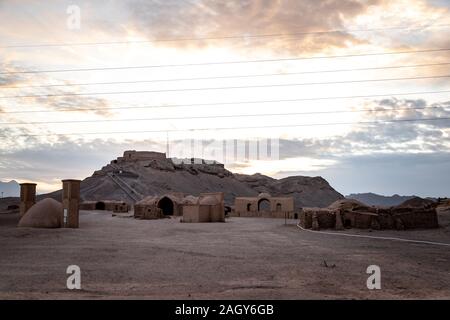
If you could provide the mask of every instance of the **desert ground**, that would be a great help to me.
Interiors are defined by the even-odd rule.
[[[292,220],[286,225],[284,219],[246,218],[227,218],[226,223],[180,223],[180,218],[145,220],[112,216],[111,212],[99,211],[82,211],[80,217],[80,229],[39,229],[17,228],[18,214],[0,214],[0,299],[83,299],[87,298],[110,299],[136,298],[141,299],[416,299],[450,298],[450,247],[416,243],[331,235],[303,231],[296,227],[296,221]],[[343,232],[373,236],[396,237],[450,243],[450,210],[439,214],[441,227],[435,230],[389,231],[347,230]],[[76,264],[81,268],[81,290],[67,290],[66,285],[66,267]],[[381,290],[368,290],[366,268],[374,264],[381,267]]]

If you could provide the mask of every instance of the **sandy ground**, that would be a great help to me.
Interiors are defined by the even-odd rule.
[[[300,231],[295,225],[295,220],[284,226],[284,219],[244,218],[229,218],[226,223],[194,224],[179,223],[179,218],[145,221],[116,217],[107,212],[81,212],[79,229],[16,229],[18,214],[0,214],[0,299],[133,298],[158,299],[382,299],[417,298],[421,299],[450,298],[450,247],[373,239],[353,238]],[[390,236],[450,243],[450,212],[440,214],[441,229],[435,230],[399,231],[345,231],[374,236]],[[67,290],[66,285],[66,267],[73,264],[80,265],[82,290]],[[366,268],[373,264],[381,267],[382,290],[368,290]]]

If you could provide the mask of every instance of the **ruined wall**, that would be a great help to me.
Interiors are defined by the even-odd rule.
[[[134,208],[134,218],[139,219],[144,219],[149,220],[156,219],[160,219],[164,217],[162,210],[156,207],[157,206],[141,205],[135,205]]]
[[[284,218],[286,217],[290,219],[296,218],[296,215],[294,211],[294,199],[291,197],[281,197],[261,196],[256,197],[236,197],[235,202],[234,210],[231,214],[231,216],[244,217],[256,217],[279,218]],[[259,203],[262,201],[268,201],[270,205],[269,210],[259,210]]]
[[[117,212],[128,212],[130,208],[130,206],[126,203],[122,201],[112,200],[103,200],[101,201],[86,201],[82,202],[79,206],[80,210],[92,211],[93,210],[101,210]],[[102,208],[99,208],[99,204],[100,206]]]
[[[328,209],[316,208],[309,208],[303,210],[300,214],[299,222],[302,227],[309,229],[313,228],[313,223],[315,219],[320,228],[334,228],[336,223],[336,215],[334,211]]]
[[[81,203],[80,204],[79,206],[80,210],[90,211],[95,210],[97,201],[85,201]]]
[[[304,228],[317,230],[322,229],[335,229],[350,228],[379,230],[384,229],[395,229],[400,230],[420,228],[438,228],[438,217],[435,209],[425,208],[372,208],[366,211],[323,208],[305,208],[301,211],[299,224]]]
[[[166,158],[166,154],[164,153],[149,151],[142,151],[128,150],[130,151],[125,151],[121,161],[133,161],[150,160],[154,159],[165,160]]]

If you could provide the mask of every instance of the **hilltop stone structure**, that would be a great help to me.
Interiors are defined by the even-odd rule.
[[[231,214],[232,216],[245,217],[259,217],[280,218],[297,219],[299,215],[295,213],[294,206],[294,199],[291,197],[273,197],[267,193],[261,193],[256,197],[236,197],[234,209]]]
[[[166,154],[164,153],[149,151],[143,151],[129,150],[124,152],[123,157],[118,157],[117,160],[112,160],[114,161],[110,162],[115,164],[117,163],[130,162],[136,161],[157,160],[165,160],[166,158]]]

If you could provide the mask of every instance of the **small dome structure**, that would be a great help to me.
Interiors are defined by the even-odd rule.
[[[361,202],[354,199],[341,199],[332,203],[328,208],[333,209],[351,210],[358,209],[365,209],[369,207]]]
[[[215,205],[219,204],[219,200],[216,197],[212,196],[205,196],[205,197],[200,199],[199,204],[202,205]]]
[[[19,227],[46,228],[60,228],[62,223],[63,207],[61,203],[51,198],[47,198],[38,202],[30,208],[20,220],[18,226]]]
[[[151,195],[152,196],[148,196],[137,202],[136,201],[136,205],[150,205],[158,203],[159,197]]]
[[[199,200],[198,197],[195,197],[191,195],[186,196],[183,200],[182,203],[183,204],[197,204]]]

